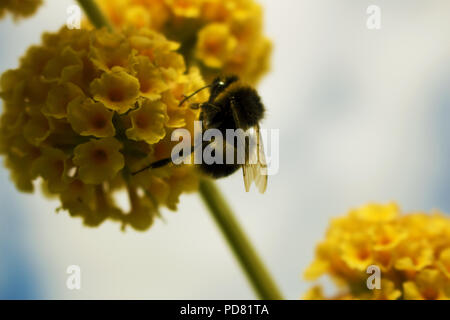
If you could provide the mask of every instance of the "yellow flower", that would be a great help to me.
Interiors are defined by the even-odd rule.
[[[200,30],[198,35],[197,50],[197,56],[207,67],[214,68],[221,68],[228,60],[233,53],[237,46],[237,41],[231,33],[227,25],[225,24],[214,23],[207,26]]]
[[[68,107],[68,114],[67,119],[74,130],[76,132],[83,136],[87,136],[91,135],[99,138],[106,137],[110,137],[114,136],[116,131],[112,122],[113,116],[113,112],[109,110],[100,102],[96,102],[91,99],[79,98],[72,100]]]
[[[88,185],[84,183],[78,179],[74,179],[68,183],[66,187],[61,193],[60,197],[62,204],[62,208],[67,209],[72,216],[78,216],[87,217],[91,216],[94,211],[95,213],[95,203],[96,199],[95,192],[95,185]]]
[[[32,181],[36,176],[31,171],[31,164],[42,154],[38,147],[34,146],[27,142],[23,135],[13,135],[5,139],[2,153],[6,154],[5,164],[11,171],[11,177],[20,191],[27,192],[32,192],[34,188]],[[4,139],[5,135],[0,137]]]
[[[7,70],[2,76],[0,80],[2,91],[2,96],[10,102],[14,102],[19,103],[23,102],[23,97],[26,85],[26,80],[28,76],[27,72],[23,70]]]
[[[198,184],[197,173],[193,170],[187,167],[179,167],[173,169],[169,178],[168,176],[169,192],[167,201],[167,205],[169,209],[175,210],[179,202],[180,195],[184,192],[192,192],[198,189]]]
[[[95,79],[91,84],[91,93],[94,99],[103,103],[108,108],[121,114],[126,112],[133,108],[139,97],[139,81],[133,76],[129,74],[122,69],[115,67],[112,71],[104,72],[100,79]]]
[[[38,146],[50,135],[51,131],[50,125],[48,119],[43,115],[39,113],[36,113],[29,118],[25,125],[23,129],[23,134],[27,141],[32,144]]]
[[[124,167],[124,159],[119,150],[122,148],[122,144],[114,138],[104,138],[97,140],[92,140],[86,143],[78,145],[74,150],[74,155],[73,162],[79,169],[79,176],[82,181],[87,184],[98,184],[106,180],[113,179],[118,172]]]
[[[146,27],[151,25],[151,16],[149,12],[147,12],[147,10],[140,6],[132,6],[126,11],[124,19],[127,23],[128,24],[133,25],[139,28]]]
[[[2,0],[0,3],[0,18],[2,18],[6,13],[10,13],[14,18],[16,20],[20,18],[28,17],[34,14],[39,6],[42,4],[42,0]]]
[[[396,218],[399,214],[399,208],[397,204],[393,203],[390,203],[386,205],[374,204],[370,204],[361,208],[350,213],[351,214],[355,215],[356,218],[367,221],[374,222],[386,222]]]
[[[127,28],[112,34],[106,30],[70,30],[63,27],[59,32],[43,34],[42,44],[28,48],[17,69],[7,71],[0,77],[0,97],[3,101],[3,112],[0,118],[0,152],[5,158],[5,163],[17,188],[22,191],[33,192],[35,180],[40,179],[46,195],[59,198],[62,209],[67,210],[71,216],[82,218],[85,225],[96,226],[108,219],[120,222],[124,228],[129,225],[138,230],[145,230],[151,226],[161,207],[176,210],[180,194],[197,190],[198,174],[193,166],[176,167],[172,166],[146,171],[136,175],[131,174],[153,162],[170,156],[174,144],[169,137],[175,128],[193,129],[193,121],[198,118],[199,111],[190,109],[187,105],[178,108],[181,98],[206,85],[198,69],[192,67],[187,74],[183,57],[176,52],[180,44],[168,40],[156,30]],[[124,191],[128,194],[131,209],[127,212],[118,205],[118,193]],[[206,99],[206,91],[191,100]]]
[[[166,3],[172,8],[174,13],[178,16],[181,16],[189,18],[196,18],[200,14],[201,4],[205,1],[199,0],[166,0]]]
[[[438,264],[438,266],[443,274],[450,280],[450,248],[448,248],[446,249],[440,253]]]
[[[401,244],[397,250],[397,256],[395,264],[395,268],[399,270],[410,271],[414,272],[419,271],[432,264],[434,259],[434,254],[433,249],[426,240],[424,241],[405,242]]]
[[[129,194],[131,209],[130,213],[127,216],[126,222],[128,223],[137,230],[147,230],[151,226],[156,215],[155,206],[156,206],[148,196],[144,194],[139,196],[135,189],[130,189]]]
[[[335,298],[392,300],[399,299],[449,299],[450,281],[449,277],[450,263],[450,219],[438,213],[432,215],[420,213],[402,214],[398,206],[394,202],[386,205],[370,204],[357,209],[351,210],[347,216],[332,220],[331,224],[325,239],[317,246],[315,259],[306,270],[304,275],[307,280],[314,280],[323,275],[328,275],[340,285],[340,291]],[[381,289],[368,289],[366,283],[369,276],[366,269],[372,265],[379,267],[381,274]],[[314,288],[305,296],[309,298],[320,297],[318,289]]]
[[[90,57],[93,63],[100,69],[104,71],[110,70],[116,67],[119,67],[127,69],[131,69],[135,62],[134,61],[135,57],[130,44],[126,39],[126,38],[119,34],[111,34],[106,31],[108,30],[101,30],[99,36],[92,39],[91,42],[92,49],[91,47]]]
[[[236,8],[236,1],[228,1],[210,0],[206,0],[203,4],[202,11],[202,15],[206,21],[218,21],[222,22],[230,19],[230,15]],[[245,1],[241,1],[242,3]]]
[[[371,245],[367,236],[361,235],[357,235],[353,236],[350,236],[348,241],[341,244],[341,255],[342,259],[349,268],[354,269],[360,271],[365,271],[368,266],[373,262],[373,255]]]
[[[125,219],[120,217],[120,212],[113,205],[111,198],[101,186],[84,184],[81,180],[74,179],[67,185],[66,189],[61,192],[60,197],[62,204],[62,209],[67,209],[72,217],[83,217],[85,225],[92,226],[97,226],[103,222],[106,218],[115,218],[123,220]]]
[[[316,260],[311,263],[305,271],[304,274],[305,279],[310,280],[315,280],[327,272],[328,272],[330,265],[328,261],[324,259],[317,258]]]
[[[402,294],[402,291],[396,287],[395,283],[389,280],[385,279],[381,279],[380,289],[371,290],[372,295],[370,298],[373,300],[396,300],[400,298]]]
[[[449,300],[450,296],[449,292],[450,286],[448,280],[444,279],[441,274],[438,270],[430,269],[426,269],[421,272],[416,276],[415,281],[408,281],[403,284],[404,298],[408,300]]]
[[[68,82],[60,85],[56,85],[50,90],[48,94],[46,103],[42,110],[43,114],[49,117],[53,117],[57,119],[65,118],[67,116],[67,112],[68,104],[75,98],[84,96],[83,91],[77,86],[72,83]]]
[[[314,286],[307,291],[302,298],[304,300],[396,300],[400,298],[403,292],[397,288],[393,282],[389,280],[381,279],[380,289],[368,290],[369,289],[364,290],[357,294],[354,294],[350,292],[343,291],[336,295],[329,298],[326,297],[323,292],[323,288],[320,286]]]
[[[315,286],[311,288],[304,294],[303,299],[304,300],[325,300],[325,298],[322,287],[318,286]]]
[[[132,124],[132,127],[126,131],[128,138],[134,140],[139,141],[143,140],[150,144],[154,144],[160,141],[166,135],[165,126],[168,120],[166,109],[166,105],[160,101],[152,102],[146,99],[137,110],[130,112],[130,116]]]
[[[58,149],[52,148],[42,148],[40,157],[35,160],[31,169],[34,176],[38,176],[39,175],[47,182],[49,191],[52,193],[56,193],[61,191],[65,189],[66,178],[67,170],[67,164],[68,158],[65,153]]]
[[[72,80],[72,77],[81,71],[83,67],[83,63],[77,52],[70,47],[65,47],[59,54],[48,61],[43,71],[43,76],[45,80],[52,81],[56,81],[63,82]]]
[[[205,85],[198,68],[191,68],[189,74],[180,78],[178,83],[169,90],[165,91],[162,96],[162,100],[166,105],[169,118],[167,125],[167,127],[176,128],[187,126],[193,137],[193,126],[194,120],[199,116],[199,110],[192,110],[187,103],[180,107],[179,105],[179,101],[184,98],[183,92],[193,92],[197,90],[194,88],[200,88]],[[208,93],[204,90],[190,99],[190,103],[200,103],[208,100]]]
[[[197,66],[201,68],[201,72],[208,82],[220,74],[236,74],[243,80],[255,85],[259,80],[269,69],[271,50],[271,42],[264,36],[262,19],[263,9],[253,0],[107,0],[99,0],[99,4],[116,26],[131,25],[140,27],[145,26],[161,32],[181,44],[180,52],[185,56],[188,67]]]
[[[399,245],[400,242],[408,235],[403,231],[396,226],[388,223],[384,223],[381,225],[373,228],[370,233],[373,243],[373,249],[378,252],[381,252],[391,250]]]
[[[165,91],[169,89],[167,82],[163,78],[163,73],[160,69],[160,67],[156,67],[156,65],[151,62],[149,58],[145,56],[138,57],[138,62],[139,62],[135,68],[137,78],[139,82],[140,86],[140,91],[141,95],[151,100],[156,100],[161,98],[161,94]]]

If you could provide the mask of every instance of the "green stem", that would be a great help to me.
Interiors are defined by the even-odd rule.
[[[77,0],[77,1],[80,5],[88,17],[88,18],[93,25],[97,28],[107,27],[109,30],[113,30],[111,23],[108,20],[103,14],[95,2],[96,1],[90,0]]]
[[[200,194],[202,198],[226,239],[236,257],[244,270],[258,297],[264,300],[283,300],[282,296],[267,270],[235,218],[230,208],[221,194],[215,183],[210,180],[203,179],[200,183]]]

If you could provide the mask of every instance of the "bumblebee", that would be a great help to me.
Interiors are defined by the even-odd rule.
[[[209,146],[213,145],[213,153],[226,154],[228,148],[233,148],[234,156],[232,163],[216,163],[208,164],[203,162],[198,166],[202,172],[214,178],[228,177],[242,167],[245,188],[248,192],[253,181],[261,193],[265,192],[267,185],[267,168],[262,141],[260,137],[259,122],[264,118],[265,108],[260,97],[255,89],[242,83],[236,75],[215,78],[212,83],[196,91],[182,100],[179,107],[202,90],[210,88],[210,95],[207,102],[190,104],[191,109],[201,109],[199,119],[202,123],[203,132],[209,129],[217,129],[226,137],[227,129],[238,130],[245,133],[234,137],[239,141],[237,147],[234,140],[219,144],[223,147],[214,149],[214,142],[204,141],[200,145],[202,151]],[[171,163],[172,159],[166,158],[155,162],[132,174],[137,174],[148,169],[161,167]],[[243,147],[244,153],[244,159],[238,161],[238,147]],[[195,152],[195,147],[192,147],[191,152]]]

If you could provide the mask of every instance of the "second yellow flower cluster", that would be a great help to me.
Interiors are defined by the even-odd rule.
[[[428,214],[422,213],[415,213],[403,215],[394,203],[386,205],[370,204],[350,212],[346,217],[338,218],[333,220],[325,238],[317,247],[315,260],[305,272],[305,277],[309,280],[314,280],[323,275],[329,275],[339,286],[340,290],[334,298],[339,299],[387,299],[391,300],[400,299],[450,299],[450,219],[439,213]],[[381,270],[381,289],[369,289],[367,285],[367,268],[373,264]],[[306,294],[306,299],[325,299],[320,287],[315,287]]]

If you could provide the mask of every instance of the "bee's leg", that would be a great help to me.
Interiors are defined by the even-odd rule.
[[[211,103],[207,103],[209,102],[201,104],[201,108],[205,109],[209,109],[215,111],[215,112],[219,112],[220,111],[220,107],[217,106]]]
[[[173,161],[172,157],[167,157],[169,158],[165,158],[152,163],[145,167],[137,171],[132,173],[133,176],[138,174],[146,170],[151,169],[155,169],[163,167],[172,163],[173,165]],[[194,146],[191,146],[191,149],[189,153],[185,155],[183,154],[184,155],[180,158],[184,158],[188,156],[193,153],[195,149]]]
[[[201,109],[209,109],[217,112],[220,111],[220,108],[213,104],[208,102],[206,103],[194,103],[190,105],[190,108],[194,110]]]
[[[138,174],[149,169],[155,169],[163,167],[171,163],[172,162],[172,158],[171,157],[169,158],[162,159],[152,163],[149,165],[137,171],[132,173],[133,176]]]
[[[190,105],[190,108],[194,110],[197,110],[201,108],[201,104],[197,103],[194,103]]]

